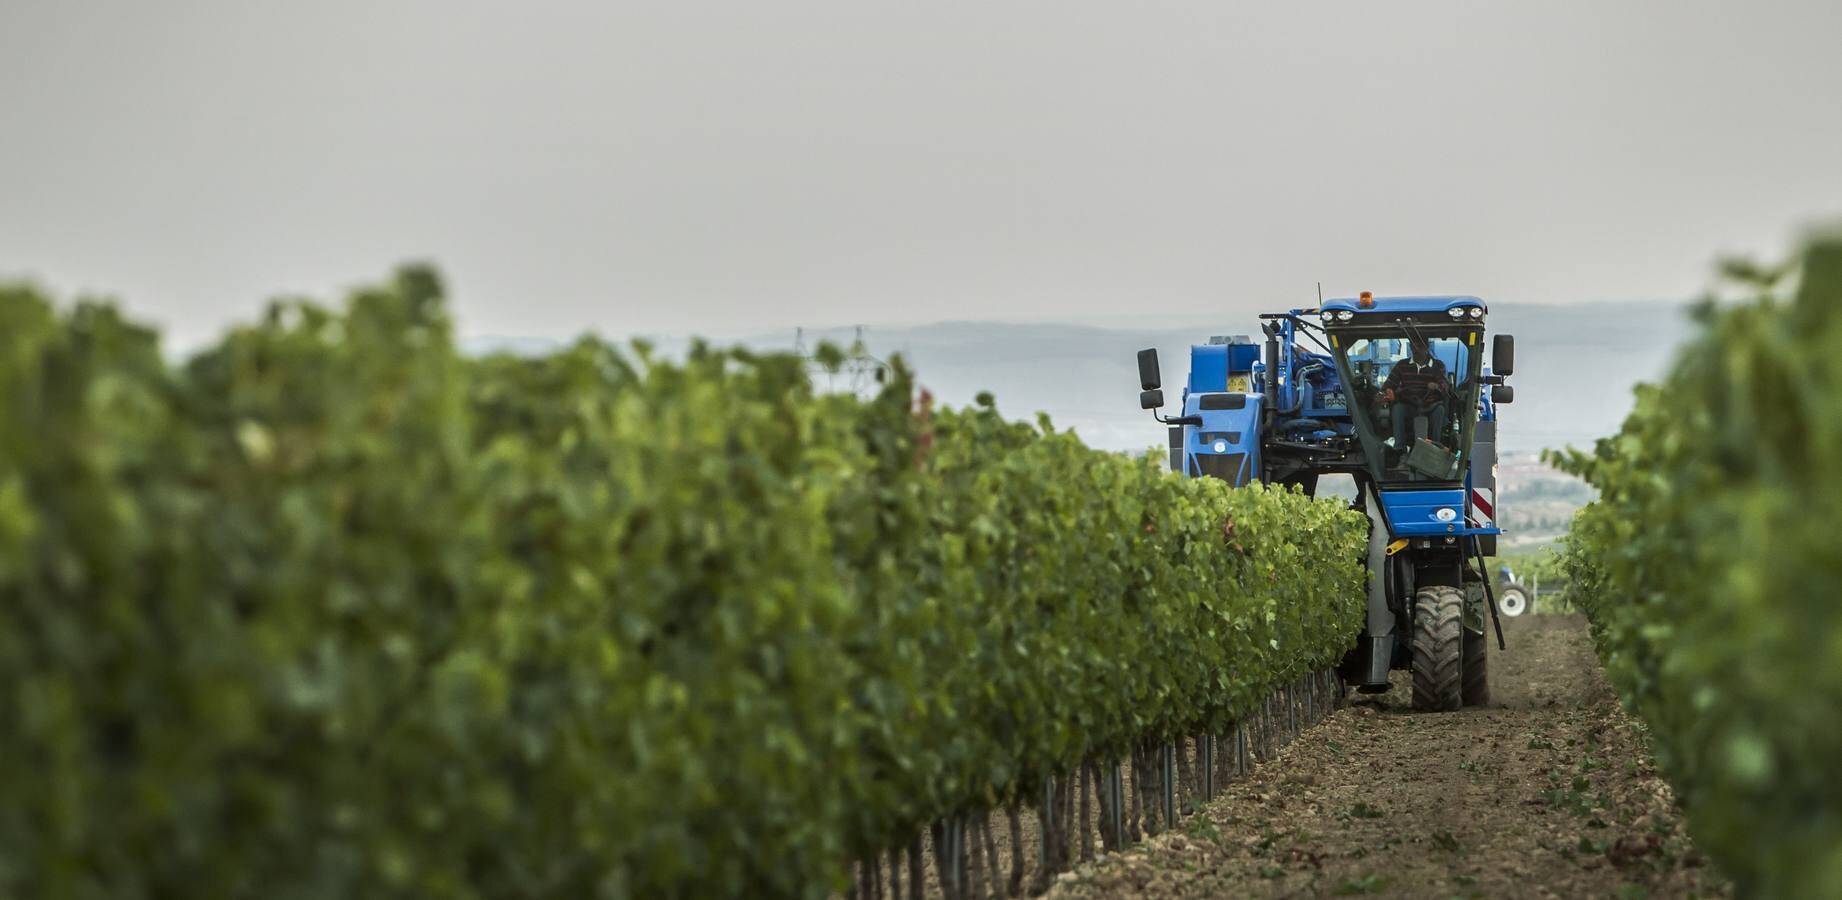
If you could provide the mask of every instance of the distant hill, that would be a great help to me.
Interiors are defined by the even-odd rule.
[[[1019,419],[1046,410],[1060,427],[1072,428],[1094,447],[1137,451],[1162,442],[1162,428],[1137,407],[1135,352],[1143,347],[1158,347],[1167,385],[1181,385],[1188,368],[1188,346],[1216,334],[1259,334],[1257,321],[1232,320],[1218,325],[1133,327],[1053,323],[947,322],[905,327],[865,329],[862,337],[871,354],[886,358],[899,352],[911,363],[922,383],[946,404],[966,404],[982,390],[993,391],[1003,412]],[[1505,451],[1529,453],[1566,444],[1584,445],[1615,430],[1630,407],[1632,385],[1661,375],[1676,345],[1689,333],[1684,304],[1659,302],[1547,306],[1494,304],[1489,321],[1492,331],[1517,335],[1516,403],[1505,410],[1500,435]],[[463,342],[471,351],[539,352],[560,343],[539,338],[477,337]],[[808,350],[823,339],[848,346],[857,334],[853,328],[806,329],[801,337]],[[736,342],[763,349],[793,349],[796,334],[790,329],[782,334],[746,336]],[[663,353],[681,352],[688,338],[653,339]],[[1166,393],[1174,403],[1177,389]]]

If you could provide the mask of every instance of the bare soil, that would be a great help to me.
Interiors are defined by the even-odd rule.
[[[1491,649],[1493,704],[1442,715],[1413,713],[1404,679],[1390,693],[1352,700],[1242,778],[1175,830],[1062,875],[1049,896],[1068,900],[1109,897],[1304,897],[1362,895],[1405,897],[1729,897],[1730,888],[1692,846],[1669,788],[1651,767],[1641,728],[1618,707],[1579,616],[1543,615],[1504,620],[1509,650]]]

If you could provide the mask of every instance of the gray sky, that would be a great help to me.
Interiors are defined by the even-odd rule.
[[[450,276],[465,333],[567,335],[580,330],[729,333],[790,325],[947,319],[1204,320],[1308,301],[1316,279],[1333,292],[1463,292],[1530,303],[1687,296],[1706,284],[1709,260],[1720,251],[1782,252],[1802,227],[1842,212],[1842,2],[1220,3],[550,2],[130,2],[0,0],[0,275],[29,276],[57,289],[110,291],[188,345],[282,292],[332,293],[410,259],[432,259]]]

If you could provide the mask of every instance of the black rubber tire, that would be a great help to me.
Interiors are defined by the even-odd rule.
[[[1488,672],[1488,662],[1489,632],[1476,633],[1463,629],[1462,688],[1462,704],[1468,707],[1480,707],[1489,705],[1490,695]]]
[[[1413,709],[1424,711],[1455,711],[1462,707],[1462,645],[1464,630],[1462,622],[1463,594],[1459,588],[1448,586],[1428,586],[1416,591],[1412,646]]]

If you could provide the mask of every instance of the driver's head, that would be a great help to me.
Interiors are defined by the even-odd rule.
[[[1412,358],[1415,363],[1424,364],[1430,359],[1430,349],[1425,343],[1419,342],[1414,342],[1412,346]]]

